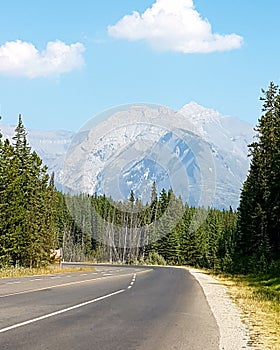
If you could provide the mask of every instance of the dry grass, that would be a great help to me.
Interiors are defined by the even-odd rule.
[[[94,270],[94,268],[93,267],[85,266],[69,267],[49,266],[50,267],[38,268],[25,268],[21,267],[13,268],[8,268],[0,269],[0,278],[30,276],[38,275],[53,274],[65,273],[90,271]]]
[[[240,309],[242,314],[242,321],[245,323],[249,330],[250,344],[253,349],[264,350],[280,350],[280,277],[264,276],[247,276],[239,275],[235,276],[229,275],[214,275],[214,277],[227,286],[231,297],[236,302]]]

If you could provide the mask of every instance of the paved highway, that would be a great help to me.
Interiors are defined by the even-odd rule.
[[[219,346],[219,334],[217,325],[198,282],[184,269],[163,267],[99,266],[92,272],[39,276],[8,279],[0,279],[0,349],[19,350],[75,349],[116,350],[218,350]]]

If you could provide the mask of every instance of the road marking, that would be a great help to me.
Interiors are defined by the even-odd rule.
[[[112,274],[108,273],[104,274],[102,275],[104,276],[112,276]]]
[[[6,297],[8,297],[16,295],[25,294],[34,292],[38,292],[44,290],[48,290],[56,288],[68,286],[72,285],[85,283],[89,282],[93,282],[106,279],[107,278],[115,278],[127,276],[132,274],[130,273],[126,273],[122,274],[109,276],[104,276],[96,278],[89,279],[80,281],[69,282],[61,284],[54,285],[31,290],[21,291],[4,295],[0,295],[0,299]]]
[[[33,279],[28,280],[32,282],[34,281],[38,281],[43,279],[41,278],[37,278]]]
[[[134,273],[131,281],[129,286],[126,288],[131,289],[135,282],[136,278],[136,274]]]
[[[133,281],[137,280],[136,279],[136,274],[134,274],[132,280]]]
[[[67,308],[50,313],[36,318],[32,319],[19,323],[0,329],[0,333],[3,333],[13,329],[27,325],[36,322],[64,313],[91,304],[105,299],[110,297],[124,292],[126,290],[122,289],[112,293],[99,297],[95,299],[78,304]]]
[[[49,278],[53,279],[60,279],[62,277],[60,276],[53,276]]]
[[[19,281],[14,281],[16,282],[7,282],[6,284],[10,285],[14,284],[18,284],[22,282]]]
[[[87,276],[89,274],[86,273],[82,273],[84,274],[80,274],[80,276]]]

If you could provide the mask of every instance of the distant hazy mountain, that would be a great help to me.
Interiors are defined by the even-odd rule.
[[[172,188],[174,192],[192,205],[214,206],[220,208],[237,207],[242,184],[246,177],[249,165],[247,145],[252,142],[254,133],[251,125],[235,118],[223,116],[214,110],[208,109],[191,102],[177,112],[161,106],[147,105],[132,105],[112,110],[93,119],[76,134],[64,131],[40,131],[28,130],[28,138],[31,145],[48,166],[50,171],[55,171],[57,184],[75,192],[98,193],[105,193],[116,199],[127,198],[131,189],[145,201],[149,201],[152,183],[156,182],[158,190]],[[4,137],[11,137],[14,133],[12,127],[0,126]]]
[[[191,102],[183,107],[179,112],[181,113],[196,126],[201,136],[208,142],[215,161],[217,178],[216,184],[217,196],[217,202],[214,203],[221,207],[227,207],[231,203],[232,207],[237,208],[239,201],[239,194],[248,171],[249,165],[248,150],[248,146],[253,140],[254,134],[253,126],[246,122],[230,116],[224,116],[214,110],[205,108],[193,102]]]
[[[27,138],[30,145],[37,153],[43,161],[48,167],[50,173],[54,171],[57,177],[60,174],[62,169],[65,155],[73,137],[73,133],[68,131],[43,131],[28,129],[27,132]],[[12,138],[14,135],[16,126],[8,126],[0,124],[0,130],[2,134],[4,139],[7,138],[12,142]]]

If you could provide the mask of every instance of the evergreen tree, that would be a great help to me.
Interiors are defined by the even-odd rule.
[[[55,248],[57,233],[52,214],[52,208],[56,205],[53,201],[54,186],[48,183],[49,178],[47,174],[47,168],[42,166],[42,162],[36,153],[31,151],[27,141],[27,137],[21,116],[19,116],[18,124],[15,130],[14,143],[12,146],[8,140],[1,144],[0,149],[0,204],[1,208],[0,217],[1,246],[0,253],[0,265],[9,264],[27,266],[39,266],[47,264],[51,261],[51,249]]]
[[[245,273],[247,270],[257,271],[266,270],[271,261],[280,258],[280,220],[279,216],[280,210],[280,109],[280,92],[278,86],[271,82],[268,91],[263,91],[264,96],[260,99],[264,101],[263,106],[263,113],[256,128],[257,134],[257,141],[250,145],[251,164],[249,173],[242,190],[240,204],[238,211],[238,222],[236,240],[236,260],[241,263],[241,267]]]

